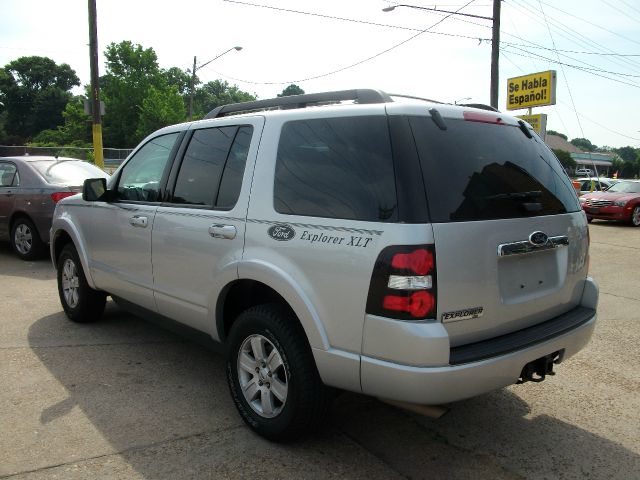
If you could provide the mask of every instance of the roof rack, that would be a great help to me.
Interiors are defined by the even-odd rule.
[[[271,109],[287,109],[304,108],[311,105],[329,104],[352,100],[360,104],[372,104],[393,102],[390,96],[384,92],[378,90],[368,89],[353,89],[348,90],[318,93],[287,96],[269,99],[223,105],[216,108],[209,112],[204,118],[209,119],[220,117],[235,113],[257,111]]]
[[[486,110],[495,112],[499,112],[500,111],[496,108],[489,105],[476,103],[472,103],[468,104],[456,104],[457,106],[461,106],[474,108]]]
[[[426,101],[432,103],[441,104],[445,103],[443,102],[431,99],[415,96],[407,95],[403,94],[389,93],[388,95],[392,97],[406,98],[410,99]]]

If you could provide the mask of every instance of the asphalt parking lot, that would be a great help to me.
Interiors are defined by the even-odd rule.
[[[0,245],[0,478],[25,479],[64,479],[113,478],[124,479],[238,478],[453,479],[640,479],[640,228],[594,222],[591,226],[591,273],[601,285],[599,320],[590,346],[557,368],[557,375],[541,383],[515,386],[452,405],[449,413],[438,420],[417,416],[360,395],[344,394],[336,399],[330,421],[320,433],[296,444],[278,445],[263,440],[246,429],[232,404],[225,381],[221,355],[145,321],[124,313],[109,301],[104,319],[93,325],[72,324],[65,318],[58,299],[54,271],[48,259],[24,263],[13,256],[7,244]]]

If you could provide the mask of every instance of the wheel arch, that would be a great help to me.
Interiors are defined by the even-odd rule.
[[[55,269],[57,269],[57,259],[65,245],[72,243],[78,253],[87,282],[91,288],[96,288],[89,266],[89,261],[84,247],[85,243],[81,235],[73,224],[58,219],[51,229],[50,250],[53,264]]]
[[[216,307],[216,329],[220,341],[224,343],[234,321],[241,312],[256,305],[266,303],[278,303],[287,307],[298,320],[304,329],[309,345],[313,348],[327,350],[329,346],[327,335],[313,306],[300,287],[295,285],[291,278],[283,271],[276,267],[260,263],[251,265],[243,264],[239,269],[240,277],[224,287],[219,295]]]

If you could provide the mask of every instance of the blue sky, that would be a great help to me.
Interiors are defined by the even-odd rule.
[[[451,102],[466,98],[468,102],[489,103],[491,21],[400,7],[386,14],[381,8],[397,3],[383,0],[322,0],[185,1],[180,4],[148,1],[97,0],[100,51],[109,43],[130,40],[157,51],[160,67],[190,68],[195,54],[200,65],[237,44],[244,49],[226,54],[198,72],[203,82],[221,78],[265,99],[274,96],[290,83],[296,83],[308,92],[354,88],[374,88]],[[533,113],[547,113],[548,128],[563,132],[572,138],[585,136],[598,145],[640,147],[640,5],[634,0],[507,0],[502,3],[499,109],[506,110],[506,78],[552,69],[557,71],[557,105],[535,108]],[[42,55],[72,65],[84,84],[89,82],[87,1],[0,0],[0,66],[22,55]],[[491,0],[446,0],[436,8],[490,17],[492,12]],[[417,0],[410,5],[433,8],[435,4]]]

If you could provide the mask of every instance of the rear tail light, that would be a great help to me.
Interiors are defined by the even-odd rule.
[[[50,196],[54,203],[56,203],[65,198],[76,194],[76,192],[72,192],[66,191],[68,192],[56,192],[51,194]]]
[[[367,303],[367,313],[403,320],[416,320],[432,318],[436,317],[437,302],[435,249],[434,245],[417,245],[415,246],[393,246],[385,248],[380,254],[376,262],[372,276]]]

